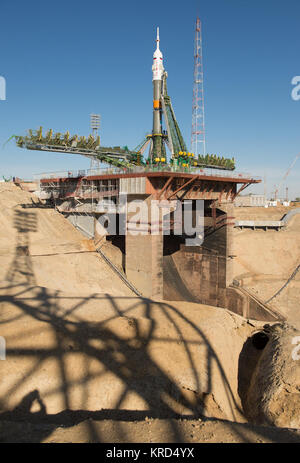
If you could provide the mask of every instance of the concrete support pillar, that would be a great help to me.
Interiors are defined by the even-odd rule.
[[[233,278],[233,245],[234,223],[234,207],[232,203],[221,204],[221,207],[227,215],[226,238],[226,287],[232,284]]]
[[[130,201],[128,201],[127,210],[127,232],[125,238],[125,244],[126,254],[125,267],[126,275],[130,282],[140,291],[143,296],[158,299],[163,299],[163,244],[162,221],[161,216],[157,221],[157,217],[153,218],[155,225],[155,234],[151,234],[150,223],[151,225],[151,203],[150,198],[140,202],[141,208],[144,207],[147,212],[147,216],[141,219],[139,226],[140,233],[133,235],[132,223],[133,218],[137,219],[136,214],[130,210]]]
[[[135,236],[128,234],[126,236],[126,261],[125,263],[126,275],[130,282],[140,291],[143,296],[158,299],[163,299],[163,261],[163,235],[157,235],[153,236],[149,235],[139,235]]]

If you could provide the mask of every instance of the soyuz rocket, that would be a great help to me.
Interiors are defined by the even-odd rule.
[[[162,106],[161,102],[162,92],[162,87],[164,70],[163,63],[163,56],[159,48],[159,28],[157,28],[156,49],[153,55],[153,61],[152,70],[153,76],[152,80],[153,82],[153,129],[152,133],[153,147],[152,153],[159,157],[161,156],[162,152]]]

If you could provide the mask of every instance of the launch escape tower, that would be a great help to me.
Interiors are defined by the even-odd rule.
[[[95,130],[88,137],[75,135],[71,137],[68,131],[64,134],[60,133],[54,134],[52,128],[43,136],[42,127],[36,131],[29,130],[28,136],[14,136],[18,147],[34,150],[74,154],[79,154],[91,159],[93,164],[101,162],[124,170],[141,169],[146,171],[153,170],[157,171],[161,170],[178,171],[196,173],[199,169],[206,167],[227,170],[235,170],[235,158],[226,158],[211,154],[205,154],[204,123],[203,94],[202,50],[201,39],[201,23],[197,19],[195,53],[194,99],[193,108],[195,115],[193,119],[193,134],[192,141],[196,149],[195,154],[188,151],[177,121],[170,98],[167,91],[167,74],[163,65],[163,56],[159,46],[159,28],[157,28],[156,47],[153,56],[152,74],[153,90],[153,122],[152,133],[148,134],[145,138],[134,150],[130,150],[125,146],[106,147],[100,146],[100,137]],[[169,150],[170,155],[168,160],[166,146]],[[199,146],[202,142],[203,148],[200,153]],[[148,156],[143,157],[149,147]],[[162,122],[164,118],[165,131]]]

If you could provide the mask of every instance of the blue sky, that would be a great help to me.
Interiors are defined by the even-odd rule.
[[[155,46],[155,27],[159,26],[164,65],[168,73],[168,88],[177,118],[188,146],[190,146],[192,105],[194,26],[197,14],[201,18],[203,26],[203,54],[207,152],[236,157],[237,170],[267,177],[267,188],[270,195],[300,150],[300,102],[291,98],[291,79],[300,73],[300,37],[299,30],[300,0],[204,0],[200,1],[156,0],[149,2],[132,0],[124,1],[84,1],[54,0],[50,2],[1,0],[0,55],[0,76],[5,77],[7,86],[6,101],[0,101],[0,176],[15,175],[30,179],[34,173],[89,168],[89,161],[78,156],[59,155],[21,150],[11,142],[2,149],[3,143],[13,134],[25,134],[28,128],[52,128],[56,131],[88,135],[90,112],[100,113],[102,118],[101,141],[103,145],[127,145],[133,149],[152,127],[152,57]],[[291,197],[300,196],[300,159],[282,187],[288,186]],[[259,185],[252,192],[263,193],[263,185]]]

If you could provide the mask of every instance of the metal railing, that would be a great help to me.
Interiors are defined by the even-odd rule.
[[[46,173],[35,174],[34,179],[36,180],[56,178],[75,178],[89,176],[130,174],[148,172],[172,172],[196,174],[211,177],[222,177],[247,179],[256,180],[261,180],[261,177],[255,176],[249,173],[228,171],[208,168],[181,167],[177,166],[172,167],[168,166],[136,166],[131,168],[122,168],[114,167],[93,169],[69,171],[46,172]]]
[[[59,178],[68,178],[66,177],[72,178],[76,178],[86,176],[86,170],[78,170],[74,171],[56,171],[34,174],[33,176],[35,180]]]

